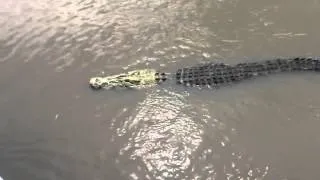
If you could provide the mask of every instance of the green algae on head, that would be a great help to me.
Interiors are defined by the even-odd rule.
[[[157,84],[160,80],[165,80],[165,78],[160,78],[159,74],[156,70],[152,69],[142,69],[140,70],[136,70],[125,73],[103,77],[95,77],[91,78],[89,82],[90,86],[94,89],[99,89],[103,88],[107,89],[119,87],[134,88],[140,88],[153,86]]]

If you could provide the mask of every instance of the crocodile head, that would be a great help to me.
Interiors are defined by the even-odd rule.
[[[94,89],[99,89],[106,88],[106,89],[118,87],[142,88],[143,87],[155,85],[162,81],[166,80],[165,73],[159,74],[156,70],[152,69],[143,69],[141,70],[136,70],[121,74],[108,76],[104,77],[95,77],[91,78],[89,82],[90,86]]]

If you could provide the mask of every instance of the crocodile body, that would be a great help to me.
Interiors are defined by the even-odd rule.
[[[234,65],[229,65],[221,63],[210,63],[178,69],[174,75],[174,78],[177,84],[196,86],[212,86],[216,87],[225,84],[233,83],[259,76],[263,76],[278,73],[284,72],[307,71],[320,71],[320,59],[310,57],[297,57],[295,58],[282,58],[256,62],[241,63]],[[90,79],[90,84],[92,88],[96,89],[118,87],[124,87],[137,88],[155,85],[167,80],[171,78],[165,73],[160,73],[152,69],[141,70],[131,71],[127,73],[104,77],[95,77]]]

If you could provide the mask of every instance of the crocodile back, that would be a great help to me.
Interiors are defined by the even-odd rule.
[[[204,86],[208,85],[213,86],[219,86],[223,84],[230,83],[252,78],[258,76],[262,76],[277,73],[283,72],[304,71],[320,71],[320,59],[316,58],[310,58],[299,57],[295,58],[288,58],[267,60],[259,62],[253,62],[241,63],[234,65],[229,65],[221,63],[216,64],[212,63],[204,64],[196,66],[178,69],[175,75],[176,77],[176,82],[179,84]]]

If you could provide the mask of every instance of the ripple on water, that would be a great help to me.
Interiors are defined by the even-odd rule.
[[[128,118],[122,118],[126,122],[118,122],[120,119],[113,121],[112,130],[116,133],[112,140],[116,144],[123,144],[119,153],[117,164],[123,171],[122,172],[134,179],[181,179],[185,178],[190,179],[228,179],[241,178],[246,179],[263,178],[268,172],[268,166],[263,167],[259,167],[254,164],[254,159],[246,154],[244,150],[234,144],[233,140],[236,135],[235,129],[218,118],[225,108],[232,110],[234,107],[223,106],[212,111],[204,101],[197,105],[190,105],[185,96],[166,90],[160,90],[147,95],[146,99],[140,103],[137,108],[136,113]]]
[[[196,151],[202,140],[201,137],[202,132],[201,127],[185,114],[180,109],[187,108],[182,99],[175,96],[160,96],[156,93],[154,94],[149,94],[147,98],[141,103],[139,105],[136,115],[122,127],[119,127],[118,134],[119,137],[124,136],[123,132],[128,133],[130,138],[120,151],[120,155],[124,162],[120,161],[121,165],[129,161],[124,158],[128,157],[132,160],[140,160],[144,163],[138,168],[146,174],[138,175],[139,170],[125,173],[133,173],[142,178],[155,178],[159,179],[172,178],[179,178],[190,166],[192,153]],[[128,169],[124,169],[124,171],[128,171]],[[127,129],[124,131],[120,129]]]
[[[0,0],[0,26],[0,61],[10,62],[15,61],[25,63],[45,62],[51,66],[57,71],[63,71],[69,68],[82,68],[87,67],[119,71],[123,68],[168,65],[173,69],[182,61],[189,60],[192,65],[203,59],[215,58],[222,58],[222,54],[231,55],[241,48],[245,51],[247,46],[251,53],[268,46],[262,46],[261,42],[269,42],[307,35],[307,33],[293,30],[288,32],[285,28],[272,30],[266,29],[276,24],[268,14],[275,14],[278,10],[277,6],[264,7],[260,2],[257,10],[253,2],[238,7],[238,0],[193,1],[181,0],[175,1],[99,0],[77,0],[73,1],[61,0]],[[234,107],[221,103],[213,110],[203,102],[192,105],[183,97],[176,94],[154,92],[147,95],[146,99],[139,104],[135,114],[124,118],[122,114],[113,119],[111,128],[114,132],[113,142],[121,145],[118,161],[119,168],[132,178],[166,179],[170,178],[205,179],[213,178],[234,179],[246,179],[263,178],[268,171],[269,167],[258,168],[254,163],[253,158],[249,156],[234,144],[234,129],[228,124],[223,121],[223,113],[236,111]],[[27,169],[35,176],[39,176],[37,170],[41,169],[48,175],[52,171],[64,173],[72,172],[67,162],[59,163],[63,160],[82,164],[73,159],[72,153],[59,153],[60,149],[47,149],[31,143],[24,144],[20,143],[9,145],[5,143],[6,149],[0,147],[2,154],[23,169]],[[245,39],[248,44],[245,47],[242,43]],[[115,102],[120,99],[114,96]],[[272,37],[268,41],[266,37]],[[124,103],[128,104],[127,98]]]
[[[20,179],[26,176],[34,177],[36,179],[62,179],[68,177],[75,177],[75,175],[71,172],[74,167],[73,164],[74,163],[79,165],[85,163],[80,160],[75,158],[72,153],[66,153],[54,147],[53,144],[62,143],[66,143],[66,141],[54,140],[49,142],[52,144],[47,143],[42,140],[24,141],[13,141],[10,140],[6,141],[2,141],[0,146],[1,158],[0,158],[2,166],[1,171],[4,174],[16,171],[20,173],[13,174],[8,178],[13,178]]]
[[[146,2],[133,0],[129,1],[64,1],[60,0],[50,1],[6,1],[2,10],[3,17],[0,21],[4,28],[0,30],[3,43],[2,61],[20,61],[25,62],[46,61],[57,70],[61,71],[69,67],[83,67],[97,63],[99,67],[112,65],[116,63],[121,67],[127,68],[141,64],[148,65],[153,63],[160,64],[165,64],[177,61],[182,57],[202,56],[203,52],[208,54],[205,50],[210,47],[205,39],[212,35],[208,29],[200,27],[199,23],[190,19],[196,20],[203,15],[194,11],[201,6],[203,10],[209,3],[198,3],[190,1],[179,1],[172,3],[168,1]],[[189,39],[185,41],[180,38],[187,35]]]

